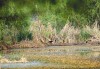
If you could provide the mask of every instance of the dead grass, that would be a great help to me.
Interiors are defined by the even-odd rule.
[[[97,21],[90,27],[91,26],[87,26],[84,28],[83,29],[89,33],[92,37],[88,39],[92,45],[94,43],[95,44],[96,42],[96,44],[100,43],[100,29],[98,25]]]
[[[70,23],[67,23],[60,32],[59,35],[59,36],[61,39],[60,40],[64,41],[61,43],[77,43],[78,40],[77,40],[76,36],[79,35],[80,31],[81,30],[77,29],[70,25]]]
[[[50,63],[55,65],[51,66],[48,65],[46,66],[41,67],[43,66],[39,67],[35,67],[23,68],[26,69],[68,69],[72,68],[73,69],[73,68],[80,69],[81,68],[85,69],[88,68],[86,69],[91,68],[91,69],[94,68],[92,69],[99,68],[100,66],[100,61],[92,60],[89,59],[91,58],[87,58],[89,56],[92,56],[90,55],[86,55],[88,56],[87,57],[85,57],[81,56],[79,55],[81,54],[73,55],[68,54],[70,55],[64,55],[54,54],[52,53],[58,52],[58,53],[69,50],[70,52],[73,51],[73,52],[77,50],[77,49],[80,50],[78,49],[83,50],[84,48],[87,49],[92,49],[90,50],[95,49],[92,51],[96,50],[94,51],[99,51],[99,46],[95,47],[97,46],[91,46],[93,47],[88,46],[87,48],[87,46],[82,48],[83,47],[78,46],[78,47],[73,46],[73,47],[68,46],[70,47],[63,46],[61,47],[55,47],[57,48],[52,47],[51,49],[51,46],[48,50],[48,48],[44,49],[46,48],[35,49],[27,50],[26,52],[26,48],[23,52],[25,52],[25,54],[29,53],[27,54],[29,55],[24,55],[25,58],[28,58],[27,62],[28,61],[39,61],[45,63]],[[91,52],[93,56],[98,57],[100,54],[99,52]],[[53,54],[44,54],[48,52],[50,52]],[[72,65],[70,66],[68,68],[68,65]],[[17,69],[16,67],[15,69]],[[55,66],[56,65],[58,66]]]
[[[68,43],[77,43],[76,35],[77,36],[79,34],[80,30],[76,29],[72,26],[71,27],[70,23],[67,23],[60,32],[61,33],[57,33],[55,27],[54,29],[50,23],[49,22],[47,26],[43,25],[40,21],[39,21],[32,23],[32,25],[30,27],[30,31],[33,32],[33,41],[37,42],[37,44],[42,45],[43,43],[47,44],[51,43],[48,41],[52,41],[52,44]]]
[[[55,56],[35,56],[29,57],[35,60],[42,61],[44,61],[46,63],[54,63],[58,65],[59,66],[42,66],[44,67],[40,66],[39,67],[35,67],[23,68],[25,69],[63,69],[76,68],[78,69],[83,68],[87,69],[90,68],[94,68],[92,69],[99,68],[100,66],[100,62],[95,61],[91,61],[83,58],[81,57],[77,58],[76,56],[57,56],[53,55]],[[21,69],[19,68],[14,68],[15,69]],[[72,65],[68,67],[67,65]],[[13,69],[13,68],[12,68],[12,69]]]
[[[74,44],[83,43],[81,42],[85,43],[86,42],[92,44],[90,45],[96,44],[100,44],[100,30],[97,22],[93,23],[95,24],[91,26],[92,27],[88,26],[84,27],[83,30],[84,31],[88,32],[91,36],[91,38],[90,38],[85,41],[81,41],[79,35],[80,37],[81,30],[79,28],[75,28],[70,24],[72,23],[68,22],[66,24],[58,34],[56,29],[52,27],[51,23],[48,23],[47,26],[44,25],[40,22],[42,21],[37,20],[39,21],[33,22],[30,26],[30,32],[34,33],[33,34],[33,40],[30,41],[26,40],[19,42],[21,43],[15,44],[12,46],[10,47],[15,48],[23,48],[38,47],[44,47],[50,45],[57,45],[70,44]]]
[[[45,61],[46,63],[50,62],[48,63],[54,63],[61,64],[70,65],[68,64],[72,65],[73,68],[87,68],[100,67],[100,62],[89,60],[82,57],[70,56],[58,56],[55,55],[51,56],[34,56],[29,58],[31,59],[32,57],[32,59],[41,61]]]
[[[15,46],[15,48],[18,47],[24,48],[31,47],[44,47],[50,45],[56,45],[71,44],[86,43],[86,42],[92,45],[100,44],[100,34],[99,25],[98,27],[97,22],[93,23],[95,24],[91,26],[92,27],[88,26],[84,27],[83,30],[84,31],[88,32],[91,36],[91,37],[84,41],[80,40],[80,36],[79,38],[81,31],[79,28],[75,28],[69,24],[71,24],[72,23],[68,22],[66,24],[58,34],[56,29],[52,27],[51,23],[48,23],[47,26],[44,25],[40,22],[42,21],[35,21],[37,22],[33,22],[31,26],[30,24],[30,32],[34,33],[33,34],[33,40],[31,41],[22,41],[18,44],[15,44],[14,48]]]
[[[44,66],[46,67],[36,67],[24,68],[25,69],[68,69],[70,68],[60,67],[50,67]],[[10,69],[21,69],[19,68],[7,68]]]
[[[81,41],[79,35],[80,37],[81,30],[79,28],[75,28],[69,24],[71,24],[72,23],[68,22],[66,24],[59,33],[55,32],[58,31],[54,28],[53,28],[51,24],[49,22],[47,26],[43,25],[40,21],[36,21],[38,22],[33,23],[30,28],[31,28],[32,33],[33,31],[33,36],[34,40],[32,41],[39,42],[36,44],[42,45],[43,43],[46,44],[50,44],[49,40],[50,41],[53,41],[50,43],[54,44],[58,44],[69,43],[79,43],[84,41]],[[91,27],[89,26],[84,27],[83,30],[83,31],[87,31],[91,36],[92,37],[87,40],[92,40],[90,41],[95,43],[96,42],[100,42],[100,32],[99,27],[96,21]]]
[[[17,61],[18,60],[15,60],[11,61],[5,58],[0,59],[0,63],[23,63],[28,62],[26,58],[22,57],[21,59]]]

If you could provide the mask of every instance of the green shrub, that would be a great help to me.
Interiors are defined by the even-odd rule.
[[[86,31],[82,30],[81,31],[79,37],[79,39],[85,41],[91,37],[90,33]]]
[[[19,42],[23,40],[32,40],[33,38],[32,37],[32,33],[28,32],[20,32],[20,33],[16,35],[17,39],[18,43]]]

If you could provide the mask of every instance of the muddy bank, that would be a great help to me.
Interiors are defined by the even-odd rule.
[[[21,41],[21,42],[11,45],[2,45],[0,46],[0,50],[4,50],[13,49],[26,48],[35,48],[44,47],[48,45],[40,42],[37,43],[32,41]]]
[[[54,43],[51,41],[47,42],[49,43],[38,42],[38,43],[31,41],[23,41],[19,43],[13,44],[15,45],[9,45],[11,46],[7,45],[2,45],[0,46],[0,50],[4,50],[13,49],[26,48],[37,48],[51,46],[99,46],[100,44],[100,42],[98,41],[93,41],[89,40],[85,42],[75,43]]]

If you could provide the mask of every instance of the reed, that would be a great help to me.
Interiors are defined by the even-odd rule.
[[[89,40],[91,39],[92,41],[94,36],[95,38],[94,42],[95,41],[99,41],[100,36],[100,32],[99,27],[96,22],[91,26],[85,26],[84,28],[80,29],[81,28],[76,28],[73,26],[72,26],[70,22],[67,22],[64,27],[59,31],[61,32],[57,32],[57,29],[52,26],[51,23],[47,23],[47,26],[42,24],[40,20],[33,22],[31,26],[30,27],[30,31],[33,32],[33,39],[34,45],[38,47],[39,46],[43,46],[43,47],[49,44],[71,44],[76,43],[77,44],[81,42],[85,42],[84,43]]]

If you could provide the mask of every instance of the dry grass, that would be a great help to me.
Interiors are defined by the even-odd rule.
[[[99,68],[100,66],[100,62],[87,60],[87,59],[80,57],[77,58],[76,56],[57,56],[53,55],[55,56],[35,56],[29,57],[35,60],[42,61],[44,61],[46,63],[52,63],[50,64],[54,63],[58,65],[59,66],[53,66],[55,65],[51,66],[45,66],[41,67],[43,66],[33,67],[23,68],[26,69],[63,69],[61,68],[65,69],[74,68],[80,69],[81,68],[88,68],[86,69],[91,68],[95,69],[93,68]],[[16,63],[17,62],[21,62],[25,61],[25,62],[27,61],[22,59],[19,61],[12,61]],[[15,69],[21,69],[19,68],[14,68]],[[9,62],[12,62],[10,61],[6,60]],[[72,66],[67,66],[70,65]],[[12,68],[12,69],[13,69],[13,68]]]
[[[93,69],[91,68],[95,69],[93,68],[99,68],[100,66],[100,61],[93,60],[89,58],[91,57],[91,58],[95,56],[95,57],[99,57],[100,53],[100,52],[92,52],[89,54],[87,55],[86,53],[86,57],[85,57],[81,55],[80,54],[77,50],[83,50],[87,51],[85,50],[90,49],[94,51],[99,51],[100,47],[98,46],[91,46],[93,47],[87,46],[85,47],[81,46],[83,47],[79,46],[75,47],[75,46],[72,47],[68,46],[70,47],[66,46],[62,46],[60,47],[55,47],[57,48],[53,47],[48,48],[32,49],[26,50],[26,49],[22,51],[23,50],[21,50],[23,53],[25,58],[28,58],[27,61],[37,61],[42,62],[46,64],[50,63],[51,64],[53,65],[42,66],[38,67],[40,66],[35,67],[33,66],[34,67],[24,68],[25,69],[68,69],[73,68],[71,69],[75,68],[78,69],[82,68],[84,69],[88,68],[86,69],[90,68]],[[70,54],[68,55],[66,54],[68,51],[71,52],[75,53],[76,51],[79,53],[74,55],[73,53],[72,55]],[[60,55],[57,53],[63,53],[61,52],[65,52],[65,54]],[[47,53],[52,53],[50,54],[45,54]],[[17,69],[21,69],[19,68],[14,68]],[[17,51],[16,51],[16,52],[20,53]]]
[[[23,68],[26,69],[81,69],[79,68],[72,68],[60,67],[54,68],[56,67],[31,67],[29,68]],[[99,69],[99,67],[95,68],[97,67],[93,68],[82,68],[85,69]],[[19,68],[7,68],[10,69],[21,69]]]
[[[50,67],[44,66],[46,67],[36,67],[24,68],[25,69],[69,69],[69,68],[61,67]],[[9,69],[21,69],[19,68],[6,68]],[[70,68],[70,69],[74,69],[72,68]]]
[[[15,60],[11,61],[5,58],[0,59],[0,63],[23,63],[28,62],[26,58],[22,57],[21,59],[17,61],[18,60]]]
[[[31,32],[33,32],[33,36],[34,40],[32,41],[38,42],[34,44],[37,44],[38,47],[38,43],[40,47],[40,45],[44,46],[46,46],[42,44],[50,44],[49,41],[52,41],[52,44],[56,44],[71,43],[77,43],[82,42],[80,39],[79,34],[80,36],[81,30],[77,28],[75,28],[69,24],[72,24],[70,22],[66,23],[66,24],[59,33],[55,32],[58,31],[54,28],[53,28],[51,24],[49,22],[47,26],[43,25],[40,21],[38,21],[34,23],[33,22],[30,28]],[[86,31],[91,35],[93,36],[88,40],[96,41],[100,41],[100,34],[99,25],[98,27],[97,23],[96,21],[92,27],[88,26],[84,27],[83,30]],[[95,40],[92,38],[95,37]]]
[[[75,28],[71,25],[70,25],[71,23],[70,22],[66,23],[66,24],[59,33],[58,33],[56,29],[52,27],[51,23],[48,23],[47,26],[44,25],[40,22],[42,21],[37,20],[39,21],[33,22],[30,26],[30,32],[34,33],[33,34],[33,39],[32,41],[28,41],[24,40],[26,41],[21,41],[20,43],[16,44],[13,45],[15,46],[0,46],[0,49],[7,49],[12,47],[13,48],[23,48],[38,47],[44,47],[50,45],[60,45],[67,44],[65,45],[70,44],[74,44],[83,43],[81,42],[86,43],[86,42],[92,45],[100,44],[100,29],[97,22],[94,23],[91,27],[89,26],[84,27],[83,30],[84,31],[88,32],[91,36],[92,37],[84,41],[80,40],[80,37],[79,37],[82,30],[78,29],[80,28]]]
[[[81,30],[77,28],[74,28],[74,27],[69,24],[71,24],[70,22],[66,23],[66,24],[58,34],[57,31],[55,28],[54,29],[50,23],[46,24],[48,25],[46,26],[41,23],[41,21],[35,21],[37,22],[33,22],[31,26],[30,24],[30,32],[34,33],[33,34],[33,40],[31,41],[22,41],[18,44],[14,46],[17,47],[22,47],[20,48],[29,47],[43,47],[54,44],[54,45],[59,44],[57,45],[63,44],[61,45],[66,44],[73,44],[77,43],[76,44],[84,42],[83,43],[87,42],[86,41],[86,40],[84,41],[80,40],[80,37],[79,37],[81,33]],[[88,32],[91,36],[91,38],[87,39],[87,41],[91,41],[87,43],[89,43],[92,44],[90,43],[95,44],[99,44],[100,42],[100,34],[99,25],[98,27],[97,22],[95,22],[93,26],[89,27],[91,26],[87,26],[83,28],[83,32],[84,31]]]
[[[47,27],[44,25],[39,21],[38,21],[34,23],[33,22],[30,28],[30,31],[33,32],[33,40],[34,44],[37,44],[34,46],[46,46],[44,45],[49,43],[49,41],[53,40],[56,35],[56,30],[53,28],[52,27],[50,23],[48,23]]]
[[[49,63],[47,62],[51,63],[64,64],[65,66],[69,65],[73,65],[70,67],[75,68],[87,68],[100,67],[100,62],[89,60],[82,57],[70,56],[58,56],[55,55],[51,56],[37,56],[29,57],[35,60],[44,61],[47,63]]]
[[[76,36],[79,35],[80,31],[81,30],[77,29],[70,25],[70,23],[67,23],[60,32],[59,36],[60,36],[61,39],[59,39],[63,41],[63,43],[77,43],[77,41]]]
[[[68,23],[66,24],[60,32],[61,33],[57,33],[55,27],[54,29],[50,23],[48,23],[47,27],[44,25],[39,21],[38,21],[34,23],[33,22],[30,28],[30,31],[33,32],[33,38],[34,40],[32,41],[38,42],[39,46],[41,43],[40,42],[49,44],[49,41],[52,41],[52,44],[56,44],[55,43],[57,44],[64,43],[77,43],[76,35],[77,36],[79,34],[80,30],[76,29]]]
[[[88,40],[92,42],[90,43],[100,43],[100,29],[97,22],[96,22],[90,27],[91,26],[87,26],[83,29],[88,32],[92,37],[89,39]]]

